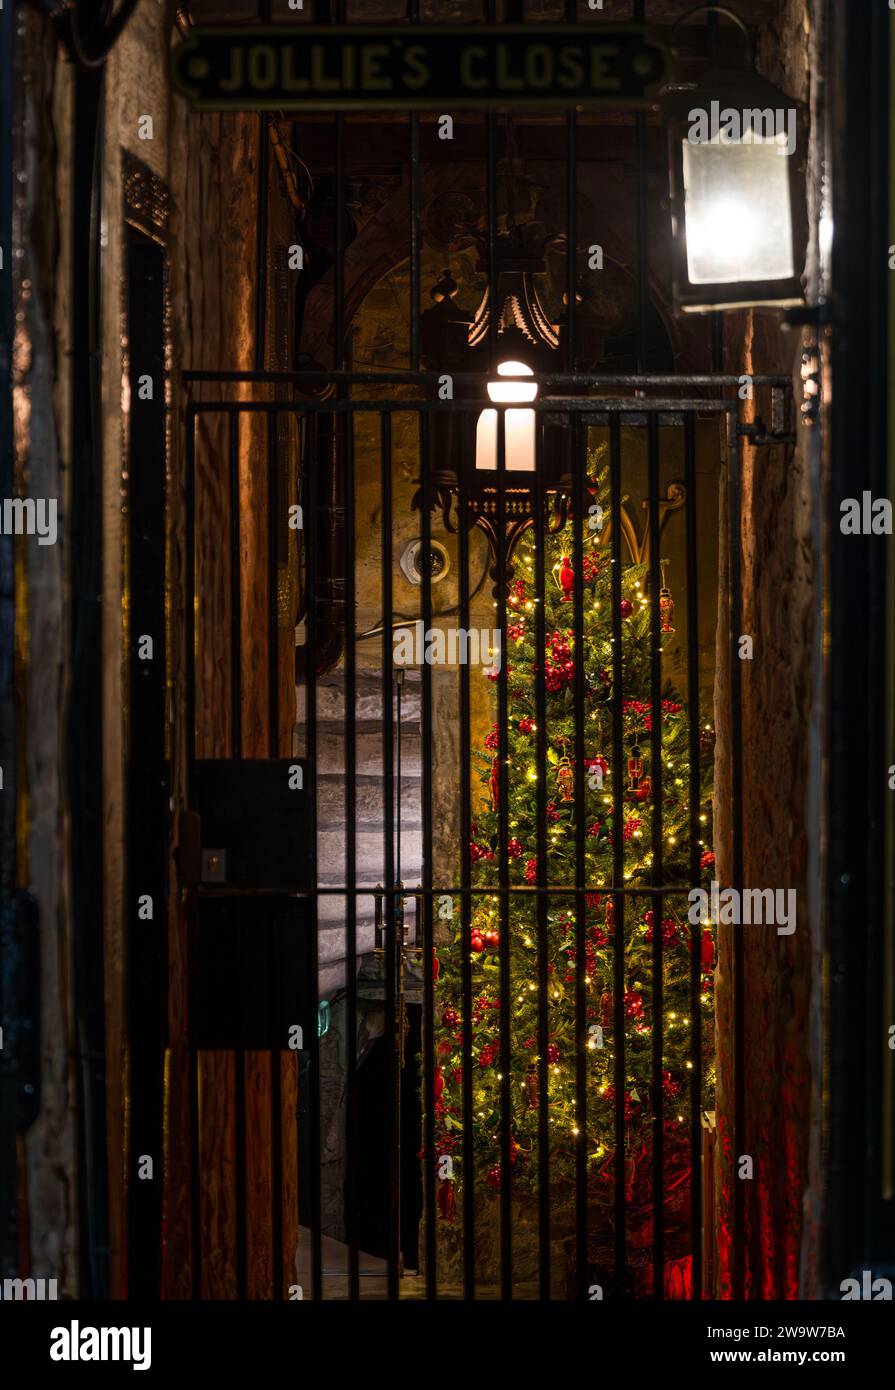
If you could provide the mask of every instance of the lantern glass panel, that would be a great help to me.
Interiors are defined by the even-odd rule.
[[[505,413],[505,467],[508,472],[533,472],[535,468],[535,411],[530,409],[507,409]],[[487,408],[479,414],[476,435],[476,470],[497,471],[497,448],[498,412]],[[529,402],[536,400],[538,390],[537,383],[514,380],[490,381],[487,387],[489,398],[496,403]],[[515,361],[500,363],[497,369],[498,377],[534,376],[527,364]]]
[[[683,142],[683,168],[688,275],[692,284],[772,281],[791,278],[794,273],[789,178],[786,147],[776,139],[763,140],[759,134],[748,131],[742,141]]]

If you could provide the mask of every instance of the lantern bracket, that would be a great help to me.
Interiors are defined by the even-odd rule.
[[[695,6],[688,10],[677,19],[672,27],[668,44],[669,49],[672,53],[676,52],[674,45],[675,38],[677,31],[685,22],[696,14],[710,12],[714,15],[730,19],[741,31],[746,41],[749,66],[754,66],[754,52],[752,39],[749,29],[741,17],[734,11],[728,8],[711,4],[703,4]]]

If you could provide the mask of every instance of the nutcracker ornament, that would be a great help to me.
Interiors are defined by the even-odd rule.
[[[629,791],[636,796],[643,776],[643,759],[639,745],[635,741],[631,747],[627,763],[629,778]]]

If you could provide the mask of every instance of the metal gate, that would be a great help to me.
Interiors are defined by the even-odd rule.
[[[602,1024],[613,1039],[612,1291],[656,1296],[702,1296],[704,1110],[701,951],[690,951],[687,1172],[689,1248],[684,1278],[669,1286],[665,1228],[669,1104],[662,1051],[669,1027],[663,997],[664,931],[652,934],[650,1095],[651,1280],[632,1289],[629,1262],[628,1110],[625,921],[648,896],[656,922],[703,882],[700,771],[707,757],[699,732],[711,713],[700,707],[699,586],[716,587],[715,573],[701,573],[697,556],[697,433],[710,427],[719,458],[726,453],[726,558],[732,844],[738,859],[742,758],[739,742],[739,546],[739,433],[739,400],[693,393],[735,387],[737,378],[555,377],[544,384],[558,392],[536,403],[535,470],[524,482],[506,467],[505,406],[498,405],[497,468],[475,498],[462,470],[454,498],[459,628],[470,630],[470,535],[477,514],[496,538],[493,571],[497,629],[506,634],[512,562],[507,538],[528,529],[534,542],[535,646],[545,651],[545,547],[559,504],[573,520],[571,616],[574,801],[584,805],[587,743],[582,521],[595,504],[587,473],[588,441],[600,437],[608,464],[607,550],[611,560],[612,623],[610,809],[613,856],[612,882],[587,882],[585,814],[574,816],[574,856],[562,881],[548,880],[547,692],[543,671],[536,681],[536,874],[523,887],[511,880],[507,751],[508,661],[501,660],[496,681],[499,836],[492,883],[477,886],[467,828],[473,821],[470,665],[457,668],[459,874],[446,881],[434,872],[433,773],[436,763],[431,663],[419,664],[421,870],[419,884],[404,885],[395,702],[403,674],[394,661],[395,502],[394,439],[396,420],[413,436],[420,464],[419,527],[422,554],[432,549],[436,434],[447,419],[468,455],[486,394],[481,380],[476,404],[438,401],[436,374],[413,375],[414,398],[384,399],[389,384],[408,385],[407,374],[370,381],[347,371],[326,378],[333,391],[319,399],[319,374],[253,373],[248,390],[276,399],[198,400],[189,407],[187,647],[193,654],[188,724],[202,741],[195,686],[207,639],[226,651],[220,689],[230,690],[229,756],[204,760],[195,741],[190,759],[193,800],[202,821],[198,919],[235,899],[252,920],[241,929],[241,972],[252,933],[275,931],[257,987],[273,991],[285,967],[294,973],[253,1038],[209,1034],[194,1014],[193,1124],[198,1126],[198,1059],[203,1046],[236,1050],[238,1095],[245,1047],[270,1048],[273,1085],[271,1240],[285,1270],[280,1078],[292,1024],[301,1026],[294,1147],[297,1158],[298,1256],[310,1287],[286,1277],[275,1298],[300,1284],[304,1297],[515,1296],[513,1184],[499,1188],[499,1260],[490,1280],[475,1272],[477,1188],[470,1029],[462,1039],[462,1145],[454,1157],[465,1196],[458,1278],[439,1285],[437,1225],[444,1156],[436,1150],[435,1121],[440,906],[449,901],[465,942],[482,896],[498,904],[500,1168],[510,1174],[514,1163],[510,990],[513,914],[523,896],[537,903],[539,1016],[534,1080],[538,1105],[537,1296],[596,1297],[603,1287],[590,1241],[593,1175],[586,1147],[590,1085],[586,902],[598,888],[614,919],[613,990]],[[565,1282],[558,1285],[550,1183],[547,905],[567,901],[574,928],[575,1101],[580,1133],[575,1165],[574,1227]],[[355,612],[361,585],[377,582],[357,571],[356,496],[364,472],[376,475],[381,496],[378,590],[382,611],[378,712],[382,798],[381,880],[375,884],[357,868],[358,678]],[[687,696],[689,707],[689,870],[683,878],[666,876],[663,828],[662,524],[673,508],[683,516]],[[344,904],[345,1112],[344,1242],[330,1243],[321,1209],[321,1041],[316,1023],[319,918],[326,899]],[[652,868],[648,883],[625,883],[625,782],[622,567],[638,544],[646,575],[650,638],[648,763]],[[268,747],[259,759],[242,756],[240,662],[245,646],[239,527],[240,456],[249,432],[264,443],[266,497],[276,503],[255,577],[263,576]],[[335,591],[343,630],[342,787],[345,835],[342,879],[322,875],[319,854],[319,682]],[[388,1100],[376,1138],[360,1129],[358,1037],[358,907],[376,898],[380,903]],[[401,1149],[402,1000],[413,972],[414,957],[421,998],[422,1157],[421,1275],[402,1280],[401,1187],[411,1171]],[[208,628],[197,560],[196,524],[199,476],[214,490],[218,519],[230,543],[229,635]],[[291,617],[305,620],[295,709],[304,708],[304,747],[292,746],[279,710],[292,633],[282,622],[284,573],[296,564],[304,595]],[[383,1148],[389,1248],[373,1261],[361,1242],[361,1175],[372,1144]],[[646,461],[645,530],[639,538],[624,503],[623,455],[640,448]],[[193,927],[193,1007],[217,947],[215,922]],[[744,1083],[740,938],[733,962],[734,1054],[738,1096]],[[543,452],[560,426],[568,490],[548,497]],[[476,962],[466,948],[459,955],[463,1018],[471,1018]],[[421,565],[419,617],[427,633],[433,624],[432,569]],[[237,1099],[237,1192],[245,1184],[245,1099]],[[335,460],[336,500],[319,496],[322,455]],[[765,377],[754,384],[771,389],[778,417],[785,380]],[[289,517],[302,520],[291,559],[285,539]],[[379,459],[354,447],[362,421]],[[198,395],[215,374],[188,374]],[[195,1172],[207,1171],[193,1133]],[[338,557],[327,546],[335,527],[341,534]],[[410,930],[410,901],[418,902],[417,933]],[[237,1231],[246,1237],[242,1196]],[[196,1177],[194,1219],[203,1199]]]

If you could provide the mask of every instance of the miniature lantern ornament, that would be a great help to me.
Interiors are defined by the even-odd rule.
[[[675,302],[685,313],[765,304],[798,305],[804,300],[800,278],[807,238],[804,171],[807,145],[803,106],[754,70],[748,29],[733,11],[714,6],[714,12],[732,19],[742,30],[750,50],[745,61],[714,61],[697,84],[672,83],[667,88],[665,102],[668,118]],[[711,8],[699,5],[691,14]]]
[[[574,797],[574,771],[568,756],[564,755],[560,760],[557,769],[556,778],[561,801],[565,803],[573,801]]]

